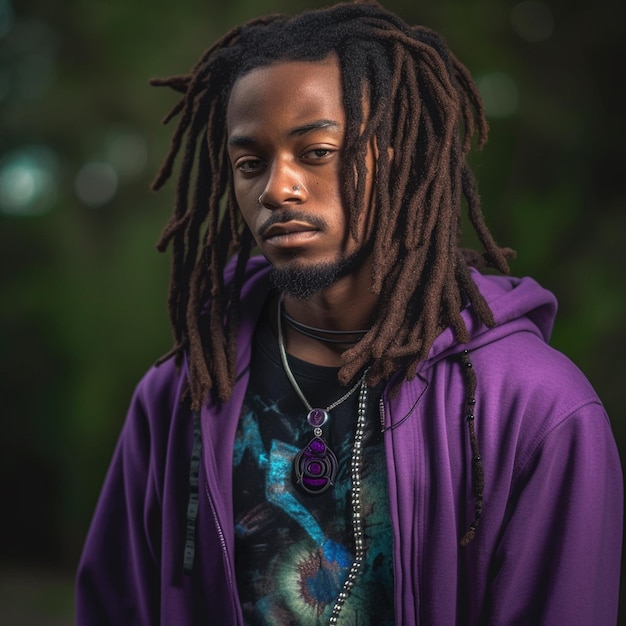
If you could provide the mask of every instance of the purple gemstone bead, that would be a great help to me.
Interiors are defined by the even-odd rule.
[[[320,427],[325,424],[328,419],[328,414],[324,409],[314,408],[308,413],[307,420],[310,425],[314,427]]]
[[[319,438],[315,438],[310,444],[310,448],[313,453],[319,455],[323,454],[326,449],[325,443]]]
[[[320,478],[304,477],[302,481],[305,486],[313,493],[322,492],[328,485],[330,481],[326,478]]]
[[[323,464],[318,461],[313,461],[307,465],[306,470],[308,474],[315,477],[319,476],[323,473],[324,469]]]

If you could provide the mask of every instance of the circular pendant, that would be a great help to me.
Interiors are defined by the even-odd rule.
[[[294,462],[294,467],[298,485],[307,492],[311,494],[321,494],[334,484],[338,468],[337,458],[320,437],[314,437],[305,448],[296,455]]]
[[[307,420],[310,425],[315,428],[319,428],[325,424],[329,420],[329,415],[327,411],[323,409],[318,408],[314,408],[307,414]]]

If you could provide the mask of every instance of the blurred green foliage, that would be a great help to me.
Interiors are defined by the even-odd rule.
[[[0,391],[3,407],[0,446],[0,481],[5,509],[0,536],[0,562],[38,563],[73,569],[133,387],[144,371],[171,344],[165,305],[170,258],[156,254],[154,243],[171,210],[172,190],[152,194],[148,186],[167,148],[171,130],[159,123],[177,96],[148,87],[149,77],[186,72],[205,48],[232,25],[260,14],[324,6],[325,2],[294,0],[199,1],[129,0],[0,0],[0,172],[0,200],[6,203],[0,218]],[[490,108],[491,139],[474,159],[488,222],[499,241],[519,250],[512,273],[532,275],[557,294],[561,307],[553,343],[577,362],[595,385],[608,408],[623,455],[626,437],[621,411],[626,346],[624,268],[626,132],[621,87],[626,50],[623,4],[617,0],[579,1],[442,0],[418,3],[388,0],[383,3],[409,21],[426,24],[441,32],[477,79]],[[8,166],[27,157],[39,162],[38,177]],[[104,175],[101,189],[93,172]]]

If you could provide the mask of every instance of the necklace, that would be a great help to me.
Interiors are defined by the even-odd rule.
[[[350,471],[352,486],[351,495],[353,532],[355,544],[355,557],[339,594],[334,604],[329,620],[329,625],[336,625],[343,607],[352,591],[365,556],[366,549],[365,545],[361,499],[361,483],[362,453],[367,411],[368,389],[365,383],[367,369],[354,387],[326,409],[313,409],[301,390],[290,369],[287,359],[281,325],[281,313],[283,296],[281,296],[278,306],[278,343],[284,370],[295,391],[309,411],[307,420],[314,428],[314,439],[296,457],[294,464],[298,482],[308,493],[321,493],[332,485],[336,476],[337,466],[336,457],[321,438],[321,426],[314,426],[319,419],[318,412],[322,415],[322,425],[328,420],[328,412],[343,402],[359,387],[357,421],[351,458]],[[320,442],[319,450],[324,454],[330,454],[334,460],[334,474],[324,478],[321,488],[311,489],[308,480],[318,481],[323,464],[312,445],[316,440]],[[311,473],[311,477],[303,475],[305,471]],[[300,467],[304,458],[304,471]]]
[[[352,487],[351,495],[353,532],[355,544],[355,557],[342,588],[334,605],[329,621],[330,626],[337,624],[339,615],[355,584],[359,570],[363,562],[366,550],[365,546],[361,500],[361,483],[362,449],[366,422],[368,389],[364,382],[365,373],[361,383],[358,404],[358,415],[350,467]]]
[[[307,421],[313,429],[313,437],[309,442],[296,456],[294,460],[294,467],[297,483],[303,490],[311,494],[321,494],[334,484],[338,469],[338,462],[335,454],[328,446],[322,437],[322,427],[329,419],[329,412],[345,401],[364,383],[365,373],[352,388],[347,391],[344,395],[324,409],[312,407],[302,391],[290,369],[284,343],[281,315],[283,299],[281,295],[278,305],[278,343],[282,364],[287,377],[296,393],[308,410]]]
[[[323,329],[307,325],[294,319],[283,308],[282,315],[289,325],[296,331],[301,334],[325,343],[342,344],[354,344],[361,340],[369,330],[340,331],[334,330]]]

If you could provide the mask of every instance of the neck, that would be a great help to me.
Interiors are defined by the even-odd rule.
[[[304,302],[285,294],[283,305],[285,313],[298,322],[314,328],[320,334],[319,338],[303,334],[287,323],[283,325],[286,347],[289,354],[308,362],[319,365],[338,367],[342,364],[341,355],[356,343],[353,339],[360,339],[359,331],[370,328],[377,307],[378,297],[369,290],[370,280],[368,271],[365,282],[362,277],[354,276],[346,277]],[[326,338],[339,339],[345,338],[346,342],[328,342]]]

